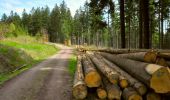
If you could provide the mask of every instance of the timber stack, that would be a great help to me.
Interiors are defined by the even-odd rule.
[[[169,100],[170,98],[170,61],[170,51],[146,50],[133,50],[131,51],[123,49],[124,50],[110,50],[112,51],[101,49],[97,50],[89,50],[81,48],[80,53],[77,58],[77,64],[75,73],[74,77],[73,90],[73,95],[74,99],[79,100]]]

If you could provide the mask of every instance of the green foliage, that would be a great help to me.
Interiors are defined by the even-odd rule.
[[[43,44],[36,42],[35,38],[33,38],[26,36],[26,39],[30,39],[28,40],[23,39],[24,37],[23,35],[22,37],[14,38],[16,39],[11,38],[5,39],[7,40],[0,41],[0,60],[1,58],[0,67],[0,84],[24,71],[28,69],[35,64],[36,64],[50,56],[54,54],[58,51],[58,48],[55,47],[50,45],[44,44]],[[23,66],[23,65],[27,65],[26,66],[16,71],[14,71],[14,70],[19,68]]]
[[[72,55],[69,61],[69,65],[68,69],[69,67],[69,72],[72,76],[73,77],[76,69],[77,59],[75,55]]]

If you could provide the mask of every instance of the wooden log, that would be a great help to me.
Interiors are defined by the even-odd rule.
[[[160,94],[153,92],[148,92],[146,96],[146,100],[162,100]]]
[[[143,100],[141,96],[135,91],[136,90],[131,87],[127,87],[129,88],[125,88],[123,91],[122,96],[124,99],[125,100]],[[153,100],[154,100],[154,99],[153,98]]]
[[[105,63],[108,67],[112,68],[117,74],[118,72],[119,78],[118,76],[119,80],[118,81],[119,85],[122,89],[128,87],[129,83],[127,79],[128,78],[125,78],[123,74],[122,74],[117,70],[113,67],[111,66],[117,66],[115,65],[112,64],[112,65],[106,62],[104,58],[101,56],[95,53],[95,56],[99,59],[101,60],[99,61]]]
[[[98,87],[96,91],[99,99],[103,99],[102,100],[107,98],[107,93],[105,87],[103,83],[103,79],[100,86],[101,87]],[[100,72],[100,74],[101,74],[101,73]]]
[[[98,70],[108,78],[110,82],[114,84],[118,84],[119,76],[119,75],[116,71],[111,68],[106,64],[105,65],[104,61],[101,60],[103,59],[99,59],[96,57],[94,56],[96,55],[88,53],[88,55],[96,66]]]
[[[107,94],[106,90],[102,87],[98,87],[96,91],[97,91],[97,94],[100,100],[101,98],[102,100],[107,98]]]
[[[101,52],[100,54],[109,60],[113,62],[118,65],[124,70],[130,74],[134,77],[146,84],[148,87],[152,88],[155,92],[160,93],[166,93],[170,92],[170,73],[169,68],[154,64],[150,64],[142,62],[132,60],[119,57],[117,57],[110,55],[111,54]]]
[[[170,60],[170,52],[166,53],[163,53],[159,52],[158,55],[158,57],[164,58],[166,60]]]
[[[169,66],[167,62],[166,62],[164,58],[158,57],[157,58],[155,64],[156,64],[167,67]]]
[[[87,86],[91,88],[94,87],[99,87],[101,84],[101,78],[95,67],[91,61],[89,57],[86,57],[84,54],[83,59],[83,64],[85,75],[85,82]]]
[[[110,53],[114,54],[118,54],[131,53],[141,52],[145,52],[154,51],[162,53],[170,53],[170,50],[154,49],[120,49],[106,48],[100,48],[96,49],[92,48],[94,49],[90,48],[86,49],[88,48],[84,48],[84,50],[91,51],[97,51]]]
[[[121,96],[122,92],[117,84],[113,84],[108,81],[110,80],[106,80],[108,79],[103,76],[103,82],[106,88],[107,94],[108,99],[111,100],[121,100]]]
[[[170,61],[166,61],[168,65],[169,68],[170,66]]]
[[[102,58],[109,66],[113,68],[119,73],[125,77],[128,81],[129,85],[126,86],[130,86],[134,88],[140,95],[144,95],[147,91],[147,87],[145,85],[134,78],[126,72],[118,67],[118,66],[104,58]],[[121,84],[120,82],[119,84]]]
[[[154,51],[150,51],[148,52],[140,52],[136,53],[122,54],[116,55],[119,57],[126,58],[139,61],[145,62],[152,63],[167,67],[168,65],[164,59],[164,58],[158,56],[158,52]]]
[[[77,59],[77,66],[74,77],[73,90],[73,95],[75,99],[82,99],[86,98],[87,94],[87,89],[86,85],[84,81],[84,76],[82,66],[81,60],[81,56],[78,56]]]

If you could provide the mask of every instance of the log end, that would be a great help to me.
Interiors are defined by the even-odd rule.
[[[149,92],[146,96],[146,99],[149,100],[161,100],[161,96],[158,94],[153,92]]]
[[[170,92],[170,73],[169,68],[165,67],[163,67],[157,70],[157,71],[153,73],[150,81],[150,87],[157,93],[166,93]]]
[[[87,95],[87,86],[86,88],[85,84],[80,84],[74,87],[73,88],[73,95],[75,99],[85,99]]]
[[[123,94],[122,95],[124,99],[125,100],[142,100],[142,97],[131,87],[127,87],[129,88],[125,88],[123,91]]]
[[[107,96],[107,94],[105,90],[104,89],[98,88],[97,90],[97,94],[100,99],[105,99]]]
[[[85,82],[87,86],[91,88],[94,87],[99,87],[101,83],[101,78],[98,72],[94,71],[92,71],[88,73],[85,77]]]
[[[125,79],[123,79],[119,81],[119,86],[124,89],[125,88],[129,86],[129,84],[127,80]]]
[[[156,62],[157,54],[157,52],[155,51],[150,51],[146,53],[144,57],[144,60],[145,62],[154,63]]]
[[[147,87],[144,85],[140,83],[135,83],[133,87],[134,87],[137,92],[141,95],[142,95],[146,94],[147,90]]]
[[[118,88],[113,88],[109,90],[108,93],[108,99],[111,100],[121,100],[121,95],[122,93],[120,89]]]
[[[164,58],[157,58],[156,60],[156,64],[163,66],[168,67],[168,65]]]
[[[128,100],[143,100],[141,96],[138,94],[134,94],[130,96],[129,96]],[[153,100],[154,100],[154,99],[153,98]]]

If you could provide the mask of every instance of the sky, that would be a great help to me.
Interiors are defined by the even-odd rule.
[[[5,14],[9,15],[12,9],[13,11],[18,13],[20,16],[22,13],[24,8],[26,9],[27,13],[29,13],[32,7],[45,7],[47,5],[50,9],[50,10],[54,8],[55,4],[60,5],[63,0],[0,0],[0,19],[3,13],[7,13]],[[66,3],[68,8],[70,8],[72,16],[74,16],[75,12],[79,7],[84,5],[84,2],[87,0],[64,0]]]

